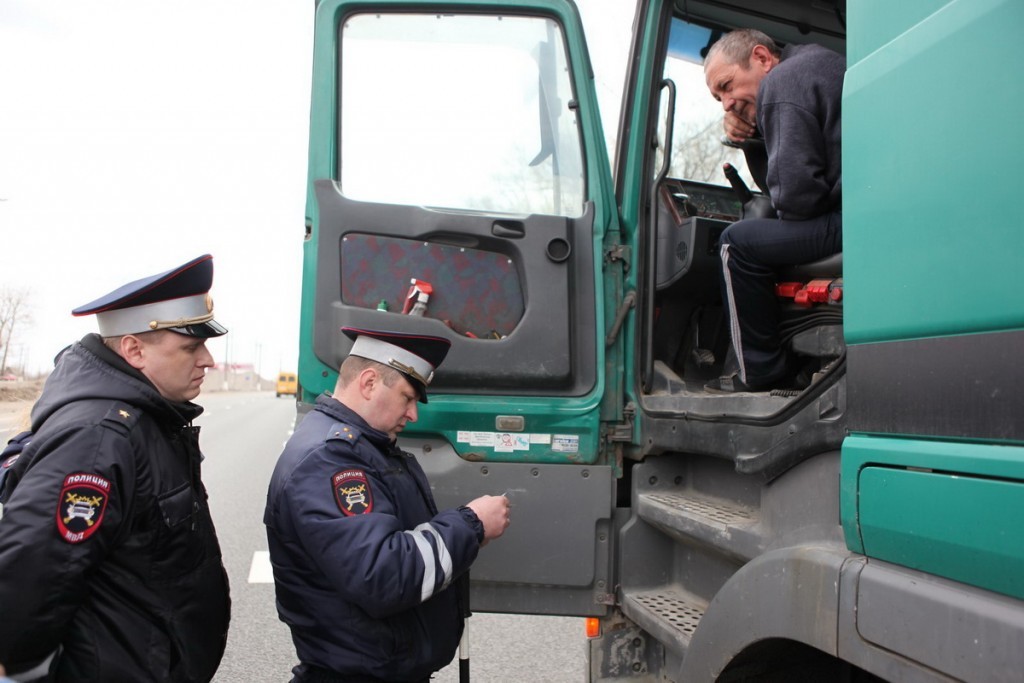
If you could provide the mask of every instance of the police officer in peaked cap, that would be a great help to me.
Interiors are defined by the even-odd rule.
[[[463,627],[464,604],[459,589],[482,544],[501,536],[509,524],[508,500],[503,496],[484,495],[456,509],[437,511],[425,474],[414,457],[398,448],[396,437],[418,414],[418,403],[427,403],[427,389],[451,342],[440,337],[351,328],[342,329],[354,342],[340,369],[334,393],[323,393],[288,441],[272,476],[264,519],[274,573],[279,617],[290,627],[300,664],[293,669],[294,681],[330,682],[423,681],[453,660]]]
[[[96,315],[100,334],[89,334],[62,352],[31,413],[32,436],[11,469],[2,495],[4,513],[0,523],[0,660],[15,680],[86,681],[210,681],[219,665],[226,643],[230,609],[228,583],[200,472],[199,428],[191,424],[203,409],[195,403],[207,368],[214,364],[205,340],[227,332],[212,316],[213,257],[205,254],[169,271],[134,281],[73,311],[75,316]]]

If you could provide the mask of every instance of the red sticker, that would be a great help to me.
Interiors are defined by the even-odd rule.
[[[371,513],[373,506],[373,498],[369,482],[364,472],[359,470],[346,470],[335,473],[332,478],[332,486],[337,504],[342,513],[348,516],[352,516]]]
[[[66,477],[61,491],[56,518],[58,531],[63,539],[70,543],[78,543],[87,539],[98,530],[102,522],[110,491],[110,484],[108,480],[98,475],[85,473],[74,473]]]

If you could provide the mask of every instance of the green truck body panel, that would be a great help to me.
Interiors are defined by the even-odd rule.
[[[440,434],[454,446],[460,457],[475,462],[520,462],[593,464],[597,459],[600,431],[597,403],[593,400],[572,402],[541,399],[534,401],[517,401],[513,403],[498,398],[458,400],[440,396],[436,401],[432,398],[429,410],[422,411],[422,416],[410,433]],[[494,415],[513,416],[532,426],[530,433],[509,432],[496,425]]]
[[[848,66],[843,103],[844,274],[847,290],[844,331],[848,344],[1016,329],[1024,327],[1024,315],[1019,294],[1022,281],[1017,261],[1024,248],[1024,206],[1016,198],[1024,140],[1017,132],[1017,115],[1024,107],[1024,90],[1017,81],[996,75],[998,66],[1017,60],[1013,32],[1024,23],[1024,6],[1011,0],[978,2],[957,0],[917,22],[918,16],[892,18],[904,30]],[[890,23],[851,2],[850,31]],[[894,13],[907,13],[919,3],[887,3]]]
[[[844,442],[842,471],[843,491],[842,507],[846,537],[851,549],[869,556],[976,585],[1024,599],[1024,529],[1019,523],[1024,493],[1024,448],[1012,446],[910,441],[904,439],[852,436]]]
[[[856,63],[948,4],[950,0],[922,0],[906,3],[893,3],[882,0],[860,0],[848,5],[847,18],[847,52],[848,64]]]

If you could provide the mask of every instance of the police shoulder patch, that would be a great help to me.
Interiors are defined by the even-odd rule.
[[[370,513],[373,509],[373,496],[369,481],[364,471],[353,469],[338,471],[332,477],[331,484],[335,499],[341,512],[347,516],[353,516]]]
[[[98,530],[102,523],[111,488],[110,481],[101,476],[90,473],[73,473],[66,476],[61,491],[58,503],[56,519],[58,531],[62,539],[69,543],[79,543],[86,540]]]

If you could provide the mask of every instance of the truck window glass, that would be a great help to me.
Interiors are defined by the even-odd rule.
[[[541,17],[377,13],[350,15],[341,27],[340,166],[341,191],[350,198],[368,201],[521,214],[544,214],[576,217],[582,214],[584,197],[581,145],[562,35],[556,23]]]
[[[712,31],[674,17],[671,24],[668,54],[665,62],[664,77],[676,83],[677,93],[669,177],[723,185],[727,183],[722,171],[722,164],[727,161],[737,168],[748,186],[755,187],[747,168],[743,153],[739,150],[722,144],[723,133],[722,122],[724,113],[720,104],[710,94],[704,78],[703,59]],[[663,96],[660,101],[661,113],[658,120],[665,121],[664,110],[667,98]],[[656,168],[660,167],[660,159],[663,149],[659,146]],[[664,140],[664,135],[660,135],[658,140]]]

